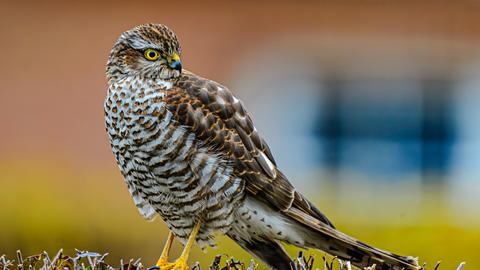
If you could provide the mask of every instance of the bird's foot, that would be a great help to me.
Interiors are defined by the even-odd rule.
[[[172,263],[169,263],[167,258],[163,257],[160,257],[156,264],[156,265],[159,269],[163,269],[168,265]]]
[[[188,266],[186,261],[184,258],[180,257],[173,263],[169,263],[166,259],[162,259],[162,258],[157,262],[157,266],[161,269],[159,270],[189,270],[189,266]]]

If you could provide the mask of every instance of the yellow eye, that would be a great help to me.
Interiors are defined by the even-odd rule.
[[[151,49],[147,49],[144,53],[144,57],[148,60],[153,61],[157,60],[160,56],[160,54],[157,50]]]

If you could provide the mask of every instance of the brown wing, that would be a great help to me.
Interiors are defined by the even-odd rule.
[[[263,200],[278,210],[287,211],[293,207],[331,226],[331,222],[326,217],[298,192],[294,188],[284,175],[277,169],[275,161],[266,142],[260,137],[242,103],[225,87],[215,82],[197,76],[186,71],[172,89],[165,92],[165,99],[168,105],[168,109],[173,113],[175,120],[196,134],[197,139],[217,153],[221,154],[234,164],[234,173],[246,180],[246,191]]]

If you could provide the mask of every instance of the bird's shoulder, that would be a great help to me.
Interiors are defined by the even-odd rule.
[[[166,91],[164,99],[168,108],[182,125],[189,127],[196,133],[198,139],[219,151],[233,160],[238,161],[237,167],[238,173],[242,174],[252,171],[258,170],[272,177],[276,177],[276,168],[275,161],[267,144],[260,136],[242,102],[226,87],[214,81],[199,76],[187,71],[182,75],[169,91]]]

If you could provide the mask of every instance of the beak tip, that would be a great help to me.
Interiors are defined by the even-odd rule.
[[[180,61],[176,61],[170,64],[170,66],[171,68],[180,72],[182,71],[182,65]]]

